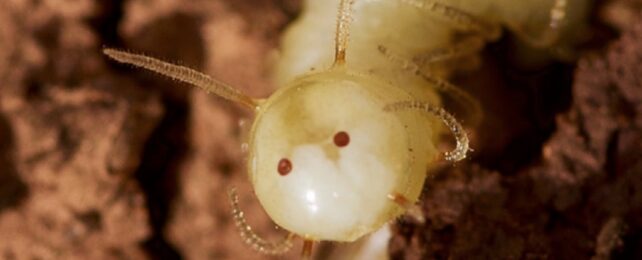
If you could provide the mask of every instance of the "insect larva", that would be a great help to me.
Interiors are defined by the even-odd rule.
[[[259,200],[268,214],[277,224],[290,232],[281,242],[269,242],[261,239],[246,223],[235,192],[230,192],[235,221],[245,241],[258,251],[269,254],[281,254],[289,249],[295,236],[304,238],[304,255],[309,255],[314,241],[353,241],[376,230],[387,222],[408,211],[421,218],[414,205],[422,188],[427,172],[440,154],[436,148],[441,133],[447,128],[458,142],[455,149],[444,154],[445,159],[453,162],[464,159],[469,151],[467,135],[456,119],[441,107],[441,95],[449,95],[470,108],[471,115],[480,111],[476,100],[443,79],[457,67],[448,62],[469,59],[483,47],[484,42],[498,38],[502,24],[506,25],[527,41],[537,46],[568,46],[573,42],[564,38],[564,32],[579,28],[587,0],[502,0],[484,1],[462,0],[439,1],[423,0],[365,0],[354,3],[350,0],[308,0],[303,14],[284,36],[282,58],[277,66],[276,81],[281,87],[264,101],[248,97],[231,87],[196,71],[152,58],[106,48],[104,53],[120,62],[136,65],[191,84],[254,110],[256,117],[250,133],[248,166],[249,176]],[[336,22],[329,17],[336,17],[337,6],[339,10]]]

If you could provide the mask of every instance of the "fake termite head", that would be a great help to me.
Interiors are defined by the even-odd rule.
[[[398,188],[412,190],[408,196],[415,196],[423,183],[424,173],[413,177],[408,170],[413,163],[415,152],[411,146],[406,122],[395,114],[384,112],[384,108],[391,98],[385,95],[390,89],[361,77],[348,75],[341,68],[302,78],[290,86],[282,88],[261,105],[251,135],[250,144],[249,173],[257,196],[265,210],[276,223],[288,230],[308,239],[317,240],[352,241],[365,234],[377,229],[402,211],[386,197]],[[413,183],[418,187],[408,188],[406,183]]]

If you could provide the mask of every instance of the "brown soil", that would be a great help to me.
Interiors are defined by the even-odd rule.
[[[108,1],[0,0],[0,259],[273,259],[253,252],[241,240],[232,221],[226,191],[237,186],[243,208],[256,231],[276,240],[282,235],[260,208],[247,181],[240,142],[250,115],[242,108],[155,75],[107,60],[100,51],[103,46],[133,50],[193,67],[237,87],[252,96],[265,97],[275,89],[268,82],[269,68],[282,31],[298,12],[300,3],[294,0],[112,0]],[[395,222],[389,249],[393,259],[521,259],[525,258],[576,259],[642,258],[642,152],[642,25],[639,0],[605,1],[595,10],[593,29],[577,63],[553,63],[535,67],[519,65],[510,36],[486,48],[483,68],[458,78],[458,84],[470,87],[483,104],[486,118],[475,135],[474,158],[454,166],[446,165],[427,182],[422,205],[428,222],[420,224],[407,217]],[[333,258],[336,245],[317,246],[316,253],[323,258]],[[299,243],[292,252],[281,258],[298,259]]]

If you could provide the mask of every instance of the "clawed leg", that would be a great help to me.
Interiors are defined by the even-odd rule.
[[[245,219],[244,214],[240,209],[238,203],[238,196],[235,189],[231,189],[228,193],[232,207],[233,218],[235,223],[244,242],[249,245],[255,250],[262,253],[272,255],[278,255],[283,254],[290,250],[293,246],[292,241],[294,238],[294,234],[290,233],[282,240],[278,242],[269,242],[258,236],[247,223]]]
[[[379,46],[379,51],[389,59],[408,71],[422,78],[435,88],[440,92],[450,97],[461,105],[466,108],[469,125],[474,127],[481,122],[483,115],[480,103],[468,93],[457,87],[447,81],[423,71],[421,71],[418,64],[397,54],[392,52],[383,46]],[[464,44],[459,46],[459,49],[444,51],[444,53],[449,53],[463,55],[463,53],[471,53],[473,50],[465,50],[463,46],[473,46],[472,40],[470,43]],[[444,60],[442,59],[453,58],[446,55],[440,55],[434,54],[433,57],[441,56],[438,58]],[[452,48],[458,48],[456,46]]]
[[[497,24],[491,22],[487,22],[459,8],[451,6],[441,2],[431,1],[407,0],[397,0],[402,2],[429,12],[436,13],[449,20],[455,25],[465,30],[477,32],[486,39],[491,40],[497,39],[501,33],[501,27]]]
[[[444,153],[444,158],[449,161],[456,162],[466,158],[467,154],[471,150],[469,146],[469,139],[461,124],[450,114],[443,109],[444,108],[436,107],[426,102],[414,101],[401,101],[384,106],[384,111],[397,111],[407,109],[411,109],[418,110],[429,113],[440,118],[445,125],[450,129],[456,140],[456,148],[451,151]]]
[[[413,217],[417,222],[421,223],[425,223],[425,218],[421,209],[422,208],[415,204],[410,201],[404,196],[397,192],[395,192],[391,194],[388,194],[388,199],[392,201],[401,207],[405,209],[406,209],[406,214],[407,214]]]
[[[482,50],[484,46],[484,42],[481,38],[477,37],[469,37],[456,42],[450,47],[441,48],[432,50],[426,53],[413,57],[412,62],[416,64],[418,68],[419,67],[430,64],[438,62],[460,58],[473,55],[477,53]]]

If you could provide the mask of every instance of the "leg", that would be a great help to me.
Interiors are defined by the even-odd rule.
[[[457,42],[451,47],[444,48],[432,50],[430,52],[419,55],[413,58],[412,61],[418,66],[416,67],[421,67],[425,65],[448,60],[460,58],[467,56],[473,55],[477,53],[483,49],[484,45],[484,41],[482,39],[472,36]]]
[[[405,209],[406,209],[406,214],[408,214],[414,218],[414,219],[420,223],[425,223],[425,218],[421,209],[419,206],[411,202],[404,196],[399,193],[395,192],[391,194],[388,194],[388,199],[392,201],[401,207]]]
[[[436,13],[451,21],[455,25],[460,27],[465,30],[477,32],[481,34],[483,38],[490,40],[497,39],[501,33],[501,27],[497,24],[491,22],[487,22],[463,10],[440,2],[432,1],[408,0],[398,0],[405,4],[408,4],[429,12]]]
[[[475,126],[481,122],[483,115],[480,103],[468,93],[453,85],[447,81],[426,72],[421,71],[418,65],[414,62],[410,60],[393,53],[383,46],[379,46],[379,51],[392,61],[398,64],[403,68],[427,81],[431,86],[436,88],[440,92],[450,97],[458,103],[462,105],[468,113],[467,118],[469,122],[469,126]],[[454,53],[457,52],[461,54],[464,52],[471,52],[470,50],[464,51],[461,46],[459,50],[451,50],[446,52]],[[448,59],[447,55],[442,55],[440,59]],[[466,43],[467,46],[472,46],[472,40],[471,43]]]

